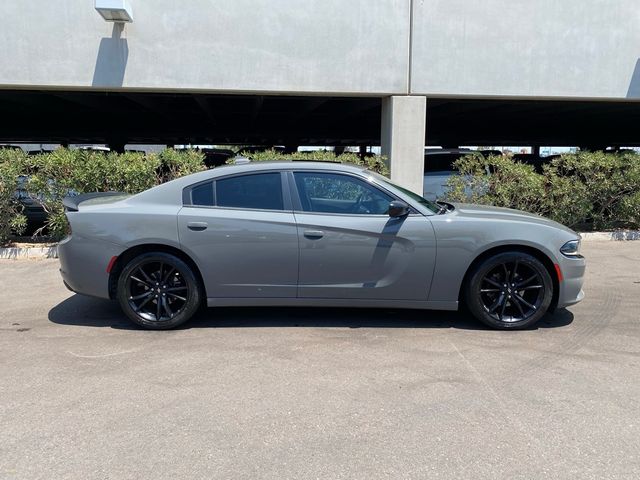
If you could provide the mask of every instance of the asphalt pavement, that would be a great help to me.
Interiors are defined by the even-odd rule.
[[[583,245],[588,264],[584,302],[545,318],[536,328],[520,332],[492,331],[461,313],[386,310],[247,308],[208,309],[179,331],[152,332],[138,329],[126,320],[115,303],[75,295],[65,289],[59,277],[57,260],[0,260],[0,479],[403,479],[408,478],[479,479],[577,479],[640,478],[640,242],[593,242]]]

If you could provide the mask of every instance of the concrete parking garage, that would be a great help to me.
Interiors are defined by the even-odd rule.
[[[0,39],[0,143],[107,143],[118,151],[127,143],[181,144],[350,145],[379,145],[389,160],[392,179],[421,193],[425,145],[567,145],[596,149],[608,146],[640,145],[635,126],[640,115],[640,63],[637,1],[630,0],[573,2],[488,0],[483,2],[424,0],[351,0],[278,1],[194,0],[187,2],[130,0],[132,23],[106,23],[87,0],[36,1],[0,3],[0,14],[6,20]]]

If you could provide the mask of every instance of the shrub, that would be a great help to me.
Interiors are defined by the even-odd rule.
[[[240,155],[248,158],[254,161],[292,161],[296,160],[303,161],[313,161],[330,162],[347,163],[366,167],[370,170],[389,177],[389,169],[385,161],[385,157],[377,155],[366,157],[363,160],[358,154],[352,153],[344,153],[336,155],[333,151],[315,151],[305,152],[283,153],[273,150],[268,150],[259,152],[240,152]],[[226,162],[232,164],[235,159],[231,159]]]
[[[32,196],[40,201],[47,213],[48,220],[45,226],[49,235],[55,238],[61,238],[66,232],[67,224],[61,201],[66,195],[93,192],[120,191],[134,194],[164,182],[204,169],[203,155],[191,150],[185,151],[165,150],[157,154],[146,155],[135,152],[116,153],[79,150],[58,149],[51,153],[34,156],[26,169],[29,174],[28,190]]]
[[[545,166],[544,173],[548,183],[549,203],[549,210],[559,209],[554,218],[559,218],[566,223],[577,226],[591,226],[595,229],[606,229],[622,227],[638,227],[638,192],[640,192],[640,157],[632,152],[613,153],[595,152],[581,152],[573,155],[564,155]]]
[[[446,197],[451,201],[463,201],[489,205],[504,206],[541,214],[545,213],[544,190],[544,179],[534,171],[533,166],[514,161],[511,157],[497,156],[484,157],[479,155],[466,155],[455,162],[455,167],[461,175],[452,176],[448,182],[449,190]]]
[[[26,229],[26,218],[22,212],[22,207],[15,196],[19,185],[19,176],[25,168],[27,157],[22,150],[0,149],[0,245],[5,245],[9,240],[11,233],[21,234]]]
[[[448,183],[447,199],[451,201],[464,201],[518,209],[546,216],[573,228],[584,229],[637,228],[640,224],[640,157],[634,153],[581,152],[563,155],[544,166],[542,173],[536,173],[532,166],[521,163],[509,156],[493,156],[486,158],[479,156],[468,155],[456,161],[455,166],[461,175],[451,177]]]
[[[199,151],[191,149],[183,150],[176,150],[167,148],[157,155],[157,159],[159,163],[159,178],[155,179],[157,184],[163,183],[183,176],[203,170],[206,168],[204,164],[204,154]],[[149,157],[156,157],[156,154]]]

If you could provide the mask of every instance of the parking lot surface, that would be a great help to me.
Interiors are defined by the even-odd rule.
[[[208,309],[179,331],[146,332],[127,322],[115,303],[77,296],[66,290],[59,277],[57,261],[0,261],[2,308],[0,323],[0,479],[82,479],[237,478],[241,479],[506,478],[630,478],[640,478],[640,242],[592,242],[583,246],[588,265],[584,302],[545,318],[536,328],[521,332],[490,331],[462,313],[334,309]]]

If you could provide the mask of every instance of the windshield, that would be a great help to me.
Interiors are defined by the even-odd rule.
[[[417,194],[393,183],[387,178],[375,172],[369,172],[375,179],[400,191],[409,197],[414,201],[424,206],[434,213],[438,213],[442,210],[436,203],[432,202]]]

